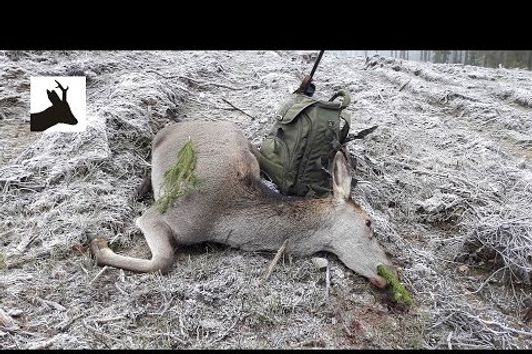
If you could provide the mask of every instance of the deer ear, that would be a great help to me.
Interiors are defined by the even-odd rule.
[[[332,166],[333,188],[333,195],[335,199],[340,200],[346,200],[350,199],[351,189],[351,183],[352,179],[351,168],[350,164],[347,161],[342,151],[338,151],[335,156],[333,162]]]
[[[56,92],[52,90],[53,91],[47,90],[47,94],[50,101],[53,105],[57,105],[61,103],[61,102]]]

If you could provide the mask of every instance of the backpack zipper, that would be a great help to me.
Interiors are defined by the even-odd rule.
[[[307,134],[307,139],[303,154],[302,159],[306,157],[308,154],[308,150],[310,145],[309,142],[310,138],[313,138],[313,127],[311,118],[306,114],[305,114],[303,118],[306,119],[309,123],[310,128],[309,129],[309,134]],[[300,183],[299,179],[304,168],[306,168],[306,167],[308,163],[308,158],[307,161],[302,161],[296,173],[295,180],[296,189],[298,189],[301,187],[299,181]],[[300,131],[300,135],[302,135],[302,132]],[[299,125],[301,131],[301,124],[300,126]]]

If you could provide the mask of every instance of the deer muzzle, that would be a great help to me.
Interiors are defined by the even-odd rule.
[[[385,279],[378,275],[376,275],[374,276],[369,278],[370,283],[371,283],[375,286],[382,289],[382,288],[386,287],[387,283]]]

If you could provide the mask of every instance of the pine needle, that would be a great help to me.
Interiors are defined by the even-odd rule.
[[[200,183],[200,179],[195,175],[195,170],[197,159],[195,148],[190,139],[178,152],[178,159],[175,165],[167,170],[164,174],[163,181],[161,188],[163,190],[162,195],[155,203],[158,210],[163,213],[171,206],[176,199],[185,196],[194,191],[199,189]]]
[[[396,302],[401,303],[408,305],[412,305],[413,299],[411,294],[398,279],[393,272],[383,265],[379,265],[377,268],[378,274],[385,279],[389,286],[391,286],[391,290],[393,294],[393,297]]]

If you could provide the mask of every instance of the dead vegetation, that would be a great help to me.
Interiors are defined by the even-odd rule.
[[[171,121],[193,119],[234,121],[256,145],[269,128],[276,106],[297,87],[309,66],[304,53],[287,52],[0,52],[0,203],[0,348],[445,348],[532,348],[532,333],[524,320],[530,305],[532,266],[532,183],[531,161],[532,112],[529,103],[532,90],[532,73],[524,70],[493,69],[401,61],[377,57],[368,60],[324,57],[316,78],[317,96],[328,99],[336,89],[347,88],[356,102],[350,106],[353,133],[375,125],[380,127],[364,139],[348,143],[355,160],[357,182],[352,194],[375,219],[376,235],[396,263],[402,281],[415,298],[415,306],[409,310],[394,304],[391,299],[345,268],[335,257],[327,254],[329,278],[308,259],[280,257],[267,281],[260,282],[274,255],[267,253],[248,253],[210,244],[184,248],[169,275],[137,274],[96,266],[86,247],[87,234],[108,238],[113,249],[146,258],[147,248],[133,222],[148,206],[131,198],[149,167],[150,143],[155,132]],[[87,75],[88,130],[83,133],[29,135],[29,79],[30,75]],[[28,122],[28,132],[19,129]]]

